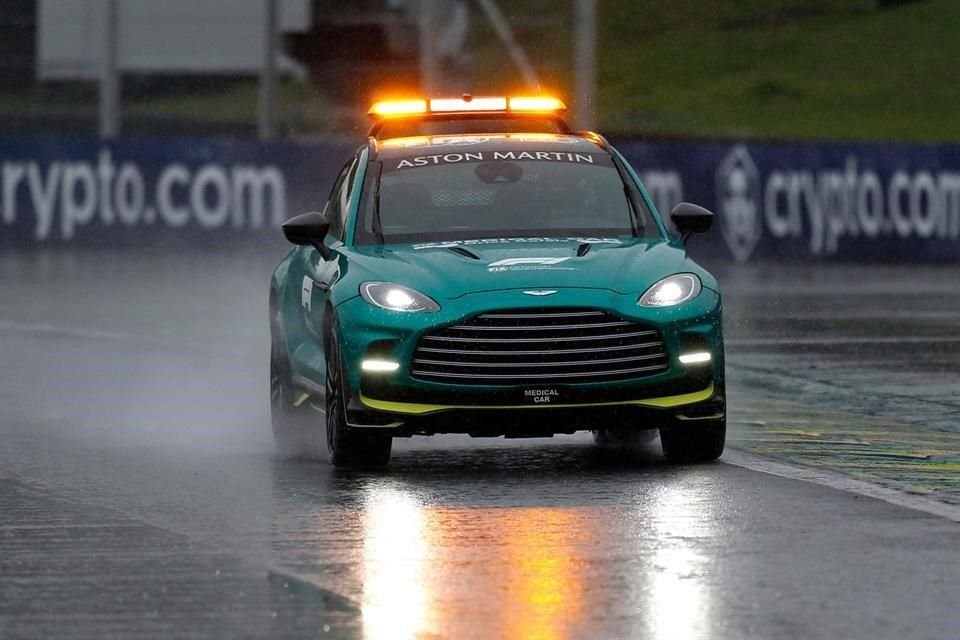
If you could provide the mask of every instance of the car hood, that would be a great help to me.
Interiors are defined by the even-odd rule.
[[[704,272],[688,259],[684,250],[661,239],[581,239],[518,238],[407,245],[398,244],[341,248],[341,252],[348,254],[349,279],[358,281],[381,280],[407,285],[433,297],[451,299],[475,292],[515,289],[586,288],[608,290],[623,294],[641,293],[659,279],[677,272],[693,271],[703,276]],[[590,246],[584,255],[578,255],[578,249],[588,241]]]

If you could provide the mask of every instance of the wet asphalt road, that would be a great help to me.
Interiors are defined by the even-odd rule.
[[[265,307],[270,258],[212,256],[186,261],[179,257],[81,253],[61,256],[0,256],[0,638],[26,637],[715,638],[960,638],[960,526],[956,521],[836,489],[762,473],[727,462],[674,468],[661,460],[657,442],[626,452],[596,448],[586,435],[540,440],[475,440],[454,436],[398,441],[389,471],[343,474],[320,462],[282,460],[273,454],[267,421]],[[960,269],[773,268],[760,266],[723,272],[728,318],[732,461],[750,453],[835,471],[943,504],[948,517],[958,488],[955,466],[959,417]]]

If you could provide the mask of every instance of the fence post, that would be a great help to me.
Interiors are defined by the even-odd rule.
[[[119,24],[118,13],[119,9],[117,0],[103,0],[104,29],[100,56],[99,91],[98,103],[99,135],[104,138],[113,138],[119,134],[120,105],[118,68],[118,40]]]
[[[258,135],[261,140],[273,140],[276,136],[276,69],[275,59],[277,46],[278,6],[277,0],[263,0],[264,4],[263,57],[259,76],[258,99]]]
[[[594,129],[596,125],[595,103],[596,83],[596,24],[597,4],[596,0],[574,0],[575,48],[575,68],[576,122],[580,128]]]

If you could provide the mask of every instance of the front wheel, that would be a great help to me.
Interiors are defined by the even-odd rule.
[[[392,435],[366,431],[348,426],[346,421],[342,374],[342,359],[337,327],[334,325],[327,349],[326,361],[326,439],[330,461],[335,467],[377,468],[386,466],[390,458],[392,446]]]
[[[714,419],[683,422],[678,420],[668,426],[660,429],[661,442],[664,455],[670,462],[683,463],[691,463],[712,461],[720,457],[725,447],[726,422],[725,417]]]

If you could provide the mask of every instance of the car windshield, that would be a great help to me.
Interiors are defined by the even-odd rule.
[[[368,172],[355,239],[357,244],[437,241],[507,236],[660,236],[660,232],[638,194],[636,216],[620,175],[609,154],[560,151],[488,151],[483,151],[387,158]]]

